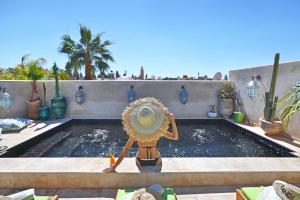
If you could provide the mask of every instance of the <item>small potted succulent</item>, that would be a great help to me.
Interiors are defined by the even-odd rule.
[[[278,52],[275,56],[272,74],[272,77],[269,91],[265,93],[265,100],[264,117],[260,117],[260,124],[261,128],[265,131],[266,134],[273,135],[279,134],[283,132],[283,130],[282,121],[277,120],[275,117],[278,99],[278,98],[275,94],[275,89],[277,76],[279,69],[279,61],[280,55]]]
[[[233,111],[233,103],[236,95],[235,91],[235,87],[234,83],[230,82],[225,82],[223,88],[219,90],[218,89],[218,94],[220,106],[220,112],[223,116],[224,118],[228,118],[232,115]]]
[[[39,116],[41,120],[48,120],[50,116],[50,109],[47,105],[46,100],[46,86],[44,82],[43,85],[43,96],[42,105],[39,109]]]
[[[66,102],[64,97],[60,96],[59,91],[58,74],[58,68],[55,62],[53,66],[53,71],[55,79],[55,95],[51,100],[51,108],[52,112],[55,117],[55,118],[59,119],[64,117],[66,108]]]
[[[22,64],[23,71],[22,71],[25,77],[26,77],[30,80],[32,80],[32,93],[30,98],[27,102],[26,100],[27,105],[26,114],[27,112],[27,117],[31,119],[38,119],[39,117],[39,108],[41,104],[41,101],[38,92],[38,88],[36,82],[44,77],[45,73],[41,66],[45,61],[45,59],[41,58],[40,59],[27,61],[27,56],[23,56],[22,59]]]

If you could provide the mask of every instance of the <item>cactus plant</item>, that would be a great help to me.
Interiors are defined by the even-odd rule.
[[[278,72],[279,68],[279,64],[280,54],[278,53],[276,53],[274,61],[273,69],[272,73],[272,77],[271,81],[270,88],[269,92],[266,92],[265,95],[265,102],[264,115],[264,119],[267,121],[272,122],[274,121],[277,105],[278,98],[276,95],[274,98],[275,93],[275,89]]]
[[[55,79],[55,96],[51,99],[51,103],[52,113],[54,114],[55,118],[59,119],[64,117],[65,113],[66,106],[66,102],[64,97],[60,96],[59,88],[58,75],[58,68],[55,62],[53,66],[53,71]]]
[[[43,81],[43,97],[42,106],[46,106],[46,92],[47,92],[45,83]]]
[[[56,64],[55,62],[52,68],[53,68],[54,77],[55,79],[55,97],[59,97],[59,90],[58,75],[58,68]]]

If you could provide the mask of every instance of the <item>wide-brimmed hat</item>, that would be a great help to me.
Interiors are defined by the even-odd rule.
[[[166,114],[168,110],[160,101],[154,98],[150,97],[139,99],[129,104],[129,106],[123,111],[122,115],[122,119],[123,127],[127,134],[132,137],[138,141],[147,141],[158,140],[162,132],[167,130],[169,127],[169,121]]]
[[[131,197],[130,200],[163,200],[162,196],[157,192],[149,188],[143,188],[141,189],[140,189],[134,192]]]

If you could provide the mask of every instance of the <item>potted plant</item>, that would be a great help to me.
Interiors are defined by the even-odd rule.
[[[278,99],[278,103],[281,107],[282,113],[281,111],[280,118],[283,122],[283,126],[286,130],[287,129],[290,121],[297,112],[300,112],[300,81],[297,81],[294,87],[292,87],[288,94],[279,100]]]
[[[59,91],[58,74],[58,68],[55,62],[53,66],[53,71],[55,79],[55,95],[51,100],[51,108],[52,112],[55,117],[55,118],[59,119],[64,117],[65,113],[66,106],[66,102],[64,97],[60,96]]]
[[[27,108],[27,117],[31,119],[38,119],[39,117],[39,108],[41,104],[40,98],[38,92],[38,88],[36,82],[44,77],[45,73],[46,72],[42,69],[41,64],[45,62],[45,59],[41,58],[36,60],[25,61],[27,60],[27,56],[23,56],[22,59],[22,63],[23,73],[28,79],[32,80],[32,93],[30,98],[27,102],[26,100]]]
[[[43,98],[42,105],[39,109],[39,116],[41,120],[48,120],[50,116],[50,109],[47,105],[46,100],[46,86],[44,82],[43,85]]]
[[[240,123],[242,123],[243,122],[245,117],[245,113],[241,111],[243,110],[241,109],[243,106],[244,105],[243,100],[238,89],[236,88],[234,88],[235,94],[236,104],[236,108],[237,106],[238,110],[234,112],[234,118],[235,122]]]
[[[280,55],[278,52],[275,56],[272,74],[272,77],[270,86],[270,90],[267,92],[265,92],[265,100],[264,117],[260,117],[260,124],[261,128],[266,132],[264,133],[271,135],[275,135],[281,133],[282,133],[283,129],[282,128],[282,121],[276,120],[275,117],[277,104],[278,98],[276,95],[274,98],[275,91],[276,81],[279,68],[279,63]]]
[[[218,95],[220,102],[219,100],[220,108],[220,112],[223,116],[224,118],[228,118],[232,115],[233,111],[233,101],[235,97],[235,87],[234,83],[230,82],[225,82],[223,88],[219,90],[218,91]]]

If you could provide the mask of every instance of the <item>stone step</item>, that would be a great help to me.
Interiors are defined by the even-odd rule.
[[[71,133],[72,132],[65,132],[61,131],[50,137],[44,140],[38,144],[31,148],[22,155],[22,157],[39,157],[43,155],[52,148],[64,141]]]
[[[0,158],[0,188],[28,188],[32,187],[39,188],[109,188],[132,187],[143,187],[155,183],[159,183],[165,186],[178,187],[207,186],[214,186],[218,185],[222,186],[231,185],[270,185],[274,180],[279,179],[292,183],[300,183],[300,158],[163,158],[163,163],[161,167],[148,167],[138,168],[135,164],[134,158],[125,158],[121,164],[117,169],[117,173],[103,173],[102,170],[108,166],[108,159],[98,158]]]

